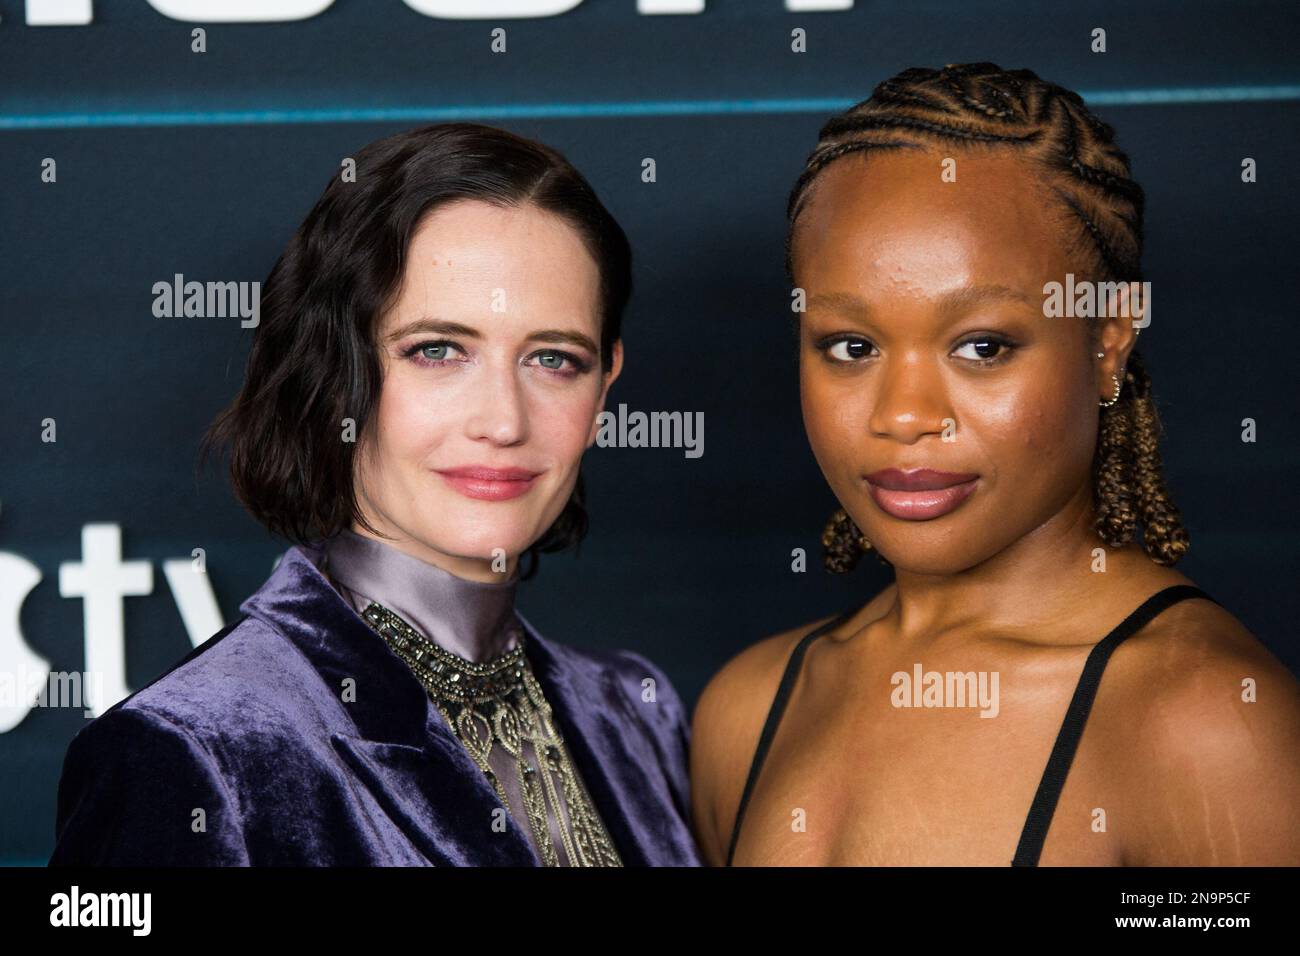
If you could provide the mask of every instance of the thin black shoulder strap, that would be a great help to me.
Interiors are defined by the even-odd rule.
[[[805,651],[812,641],[852,616],[861,606],[856,606],[813,630],[801,638],[791,653],[764,725],[745,785],[734,823],[726,860],[726,867],[731,865],[745,811],[757,779],[798,674]]]
[[[1050,824],[1097,692],[1103,672],[1112,653],[1117,646],[1170,606],[1186,599],[1202,598],[1219,603],[1200,589],[1191,585],[1173,585],[1152,595],[1093,647],[1089,654],[1031,806],[1011,866],[1037,866]]]

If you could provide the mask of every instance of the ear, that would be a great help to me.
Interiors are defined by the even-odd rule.
[[[1151,317],[1150,282],[1109,282],[1102,317],[1098,319],[1097,350],[1104,354],[1098,360],[1098,392],[1104,400],[1113,394],[1113,376],[1122,376],[1121,370],[1126,366],[1130,353],[1135,346],[1140,331],[1149,325]]]
[[[620,375],[623,363],[623,348],[621,338],[613,343],[611,351],[611,366],[609,371],[603,373],[603,379],[600,393],[593,416],[586,447],[590,448],[594,443],[599,432],[600,416],[604,409],[609,389],[612,384]]]

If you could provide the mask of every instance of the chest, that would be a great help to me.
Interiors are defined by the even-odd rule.
[[[1010,865],[1083,662],[1063,653],[1059,661],[1038,661],[1032,666],[984,667],[977,653],[934,654],[922,663],[890,657],[840,659],[833,652],[807,661],[789,701],[748,805],[734,859],[736,865]],[[1103,721],[1081,740],[1050,824],[1040,864],[1103,865],[1122,862],[1112,817],[1122,797],[1109,782],[1102,757],[1109,743]]]

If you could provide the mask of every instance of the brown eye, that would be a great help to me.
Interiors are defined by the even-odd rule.
[[[1011,341],[997,336],[985,336],[978,338],[970,339],[960,344],[953,352],[960,357],[979,364],[991,364],[1006,359],[1015,346]],[[970,350],[969,354],[961,355],[962,350]]]
[[[868,357],[871,343],[865,339],[841,337],[819,342],[816,347],[835,362],[853,362]]]

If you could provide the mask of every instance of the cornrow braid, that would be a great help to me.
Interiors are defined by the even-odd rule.
[[[1140,282],[1145,192],[1131,177],[1129,157],[1114,143],[1114,129],[1091,113],[1077,93],[1044,80],[1030,70],[1005,70],[990,62],[946,65],[942,70],[912,67],[877,85],[870,97],[827,121],[788,199],[785,270],[793,286],[793,249],[799,216],[815,194],[815,179],[829,164],[847,155],[877,150],[928,149],[939,143],[971,148],[1010,148],[1023,154],[1038,171],[1076,230],[1071,243],[1095,262],[1104,281]],[[1187,552],[1190,543],[1179,513],[1166,490],[1158,444],[1162,430],[1143,361],[1135,347],[1129,354],[1118,401],[1101,410],[1093,469],[1095,530],[1108,547],[1119,548],[1131,542],[1140,530],[1143,549],[1156,564],[1173,565]],[[870,545],[842,508],[829,519],[823,534],[826,569],[836,572],[850,571]]]

